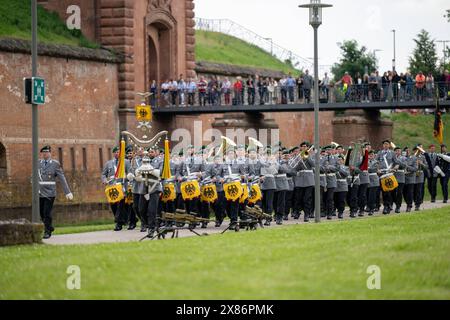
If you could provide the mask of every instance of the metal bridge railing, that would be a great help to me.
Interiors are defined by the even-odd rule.
[[[300,86],[282,86],[278,85],[272,88],[266,86],[246,87],[244,81],[244,86],[242,90],[236,90],[232,87],[227,89],[215,86],[210,86],[205,92],[201,92],[197,89],[193,90],[173,88],[168,90],[157,90],[155,95],[151,97],[150,102],[152,106],[171,107],[195,106],[234,105],[268,105],[291,104],[300,104],[313,103],[315,93],[313,89],[306,89]],[[341,84],[337,85],[323,86],[319,86],[319,99],[320,103],[329,103],[350,102],[363,103],[403,101],[409,102],[420,101],[433,101],[436,88],[438,89],[440,99],[446,99],[450,100],[450,83],[445,83],[435,82],[427,87],[419,88],[414,85],[396,86],[391,85],[387,86],[357,85],[346,86]]]

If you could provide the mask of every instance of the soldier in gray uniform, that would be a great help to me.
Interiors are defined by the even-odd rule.
[[[369,181],[370,181],[368,191],[368,203],[367,203],[369,211],[368,215],[371,216],[373,215],[377,205],[376,199],[377,191],[380,187],[380,181],[379,177],[380,169],[380,165],[379,161],[375,159],[375,153],[372,149],[369,153],[369,167],[368,165]]]
[[[447,153],[447,147],[444,143],[441,146],[441,154],[438,156],[440,157],[438,163],[439,166],[445,175],[444,177],[440,176],[440,183],[442,188],[443,198],[443,203],[447,203],[448,201],[448,184],[450,176],[450,162],[448,157],[450,157],[450,153]]]
[[[394,153],[390,148],[391,144],[390,140],[383,140],[383,149],[377,155],[377,159],[380,164],[380,169],[383,175],[389,173],[393,172],[394,161],[394,157],[395,157]],[[383,192],[383,214],[388,214],[392,211],[393,201],[393,191],[387,192]]]
[[[361,171],[359,175],[359,184],[360,182],[358,189],[358,201],[359,211],[358,216],[362,217],[363,215],[364,217],[365,208],[367,204],[367,190],[370,184],[369,172],[366,168],[362,168],[365,154],[367,149],[368,153],[370,148],[370,143],[365,143],[367,144],[364,144],[362,152],[363,156],[360,166]]]
[[[212,206],[215,215],[216,221],[215,227],[220,227],[225,217],[225,197],[223,187],[223,183],[221,182],[221,178],[220,174],[222,167],[223,163],[222,158],[219,154],[214,157],[214,162],[206,166],[205,173],[205,177],[210,177],[215,184],[217,192],[218,198]]]
[[[329,146],[324,147],[325,155],[321,159],[320,166],[321,176],[321,180],[322,204],[324,212],[329,220],[331,221],[334,207],[334,192],[337,186],[336,172],[337,172],[336,164],[337,164],[336,158],[332,156],[332,148],[333,147]]]
[[[51,146],[45,146],[40,150],[42,158],[39,162],[39,169],[38,173],[39,177],[39,200],[40,216],[45,226],[44,239],[50,238],[54,228],[52,224],[52,209],[56,194],[56,178],[62,183],[63,190],[68,200],[73,200],[73,195],[70,190],[63,171],[59,162],[51,158]]]
[[[336,170],[337,168],[336,176],[337,186],[334,192],[335,206],[337,210],[339,219],[343,219],[343,213],[345,209],[345,203],[346,195],[348,191],[348,187],[347,178],[350,173],[349,169],[344,163],[345,159],[343,155],[338,155],[337,158]]]
[[[261,159],[261,190],[263,195],[262,204],[262,208],[263,212],[272,216],[273,208],[274,195],[277,188],[276,183],[275,177],[278,173],[279,166],[276,159],[276,156],[272,154],[270,147],[268,147],[266,151],[267,156]],[[270,221],[268,219],[264,225],[270,225]]]
[[[133,201],[133,206],[134,210],[139,218],[141,222],[141,232],[147,231],[147,226],[144,221],[148,220],[143,218],[146,216],[145,208],[146,206],[146,201],[144,197],[145,192],[144,183],[128,179],[132,185]],[[136,156],[132,159],[131,164],[130,173],[134,175],[136,171],[142,164],[142,160],[144,152],[143,148],[139,148],[136,152]]]
[[[402,150],[404,151],[406,160],[405,161],[406,166],[405,171],[405,184],[403,192],[404,199],[407,205],[406,212],[411,212],[413,204],[414,196],[414,188],[416,179],[417,165],[417,160],[414,155],[410,155],[408,147],[406,147]]]
[[[226,155],[225,160],[221,167],[218,175],[222,184],[227,183],[227,178],[231,178],[230,175],[239,175],[241,179],[243,178],[245,173],[243,165],[237,163],[235,157],[235,153],[233,147],[229,147],[226,151]],[[233,228],[236,224],[238,219],[239,205],[239,199],[234,201],[226,200],[226,212],[230,219],[230,228]]]
[[[289,167],[287,161],[278,155],[277,159],[278,165],[278,174],[275,175],[276,189],[274,196],[274,204],[275,216],[276,224],[281,225],[285,214],[286,200],[286,194],[289,189],[289,186],[287,174],[293,170]]]
[[[248,181],[243,181],[249,176],[250,170],[249,172],[249,167],[248,158],[246,158],[245,153],[245,146],[243,145],[238,145],[236,149],[236,159],[237,163],[243,166],[244,173],[245,177],[246,178],[242,179],[242,183],[246,183]],[[243,201],[245,202],[239,204],[239,215],[241,218],[244,214],[247,203],[248,205],[248,200]]]
[[[137,222],[137,216],[139,216],[139,212],[135,211],[134,201],[133,184],[133,183],[129,181],[128,183],[128,187],[127,192],[125,196],[129,195],[128,194],[128,190],[132,189],[131,190],[132,195],[133,193],[133,203],[125,203],[124,208],[127,215],[128,230],[133,230],[136,228]],[[126,147],[126,159],[130,162],[130,166],[131,166],[134,156],[133,149],[131,146],[127,146],[129,147]]]
[[[294,169],[297,171],[297,175],[294,178],[294,209],[293,211],[294,219],[298,219],[300,215],[300,209],[303,209],[304,213],[304,221],[308,222],[310,218],[313,218],[313,198],[315,181],[314,178],[314,169],[315,165],[314,160],[314,153],[312,153],[307,156],[306,153],[303,159],[300,155],[298,163]],[[309,142],[304,142],[300,145],[301,149],[301,153],[307,151],[309,147]]]
[[[178,178],[180,183],[190,175],[197,174],[198,179],[202,178],[201,177],[201,172],[204,171],[203,166],[203,159],[200,157],[194,154],[194,146],[188,145],[186,153],[186,157],[181,166],[179,178]],[[183,201],[186,209],[186,213],[191,214],[191,213],[196,214],[200,213],[200,198],[195,198],[195,199]]]
[[[288,190],[286,191],[285,200],[285,210],[283,220],[287,221],[292,208],[293,208],[293,204],[294,184],[294,176],[295,178],[297,172],[292,168],[290,167],[288,163],[290,158],[291,158],[292,153],[291,152],[292,148],[291,150],[284,150],[283,153],[283,159],[287,166],[286,166],[288,170],[286,173],[287,174]]]
[[[393,191],[393,199],[396,207],[395,209],[395,213],[400,213],[400,209],[402,204],[404,185],[405,187],[405,178],[406,160],[406,156],[402,155],[402,150],[397,146],[394,150],[395,155],[394,160],[394,168],[395,170],[394,175],[396,178],[398,183],[398,187]]]
[[[424,194],[424,187],[425,173],[423,173],[427,170],[427,166],[425,158],[426,157],[422,154],[418,154],[416,158],[417,162],[416,180],[415,182],[414,191],[414,195],[415,211],[419,211],[420,207],[423,202]],[[418,150],[418,148],[417,147],[412,150],[415,154]]]
[[[438,163],[438,159],[437,154],[435,148],[435,144],[434,146],[433,144],[429,146],[429,152],[425,153],[425,158],[428,165],[427,172],[427,187],[431,197],[431,201],[433,204],[436,200],[437,188],[437,183],[438,175],[434,170],[435,167]]]
[[[360,178],[359,176],[361,172],[361,170],[357,167],[351,166],[350,164],[349,168],[350,170],[350,174],[347,178],[348,186],[347,198],[347,202],[350,208],[350,216],[351,218],[355,218],[359,208],[358,203],[358,191],[360,182]]]
[[[119,160],[119,147],[115,146],[112,151],[114,156],[114,159],[107,161],[104,167],[101,178],[103,185],[107,185],[116,182],[115,175],[117,168]],[[119,203],[110,204],[111,210],[114,216],[116,225],[113,231],[118,231],[122,230],[122,226],[126,224],[127,218],[125,208],[125,201],[123,198]],[[128,174],[130,171],[131,165],[129,161],[125,158],[125,174]],[[127,190],[127,179],[122,180],[124,192]]]

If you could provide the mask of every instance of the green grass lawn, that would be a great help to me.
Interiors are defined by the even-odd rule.
[[[220,33],[196,30],[196,61],[206,61],[226,64],[256,67],[280,71],[284,71],[286,73],[291,72],[296,75],[300,72],[274,57],[271,54],[256,46],[248,43],[235,37]]]
[[[59,17],[56,13],[47,11],[38,4],[38,41],[51,44],[62,44],[93,48],[99,48],[97,44],[91,42],[85,38],[79,30],[69,30],[66,25]],[[31,40],[31,5],[29,0],[0,0],[0,38],[16,38],[20,39]]]
[[[396,113],[387,115],[383,114],[383,117],[390,119],[394,122],[393,140],[395,144],[403,148],[403,147],[407,146],[412,149],[417,143],[422,143],[426,148],[431,144],[439,144],[433,136],[434,115],[412,115],[408,113]],[[450,116],[446,114],[443,115],[444,129],[444,143],[450,144]],[[437,148],[439,152],[441,148]]]
[[[290,226],[274,229],[262,229],[252,232],[230,232],[223,235],[128,243],[79,246],[53,246],[41,245],[0,248],[0,299],[279,299],[450,299],[450,209],[443,209],[411,214],[318,224]],[[78,265],[81,269],[81,290],[66,290],[67,269],[71,265]],[[381,270],[381,290],[367,290],[366,283],[368,278],[367,267],[377,265]]]

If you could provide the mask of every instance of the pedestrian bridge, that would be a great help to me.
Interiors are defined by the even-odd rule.
[[[305,112],[314,111],[314,104],[302,104],[248,105],[225,105],[191,106],[180,106],[152,107],[153,114],[168,115],[206,114],[221,113],[252,113],[275,112]],[[368,111],[375,110],[386,110],[425,109],[435,109],[435,101],[429,100],[430,101],[382,102],[347,102],[321,103],[319,107],[321,111],[334,111],[357,110],[364,110]],[[440,101],[441,108],[450,108],[450,100]]]

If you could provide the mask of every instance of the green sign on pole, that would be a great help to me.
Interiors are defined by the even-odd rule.
[[[32,104],[36,104],[41,105],[45,103],[45,83],[44,79],[36,77],[32,77]]]

